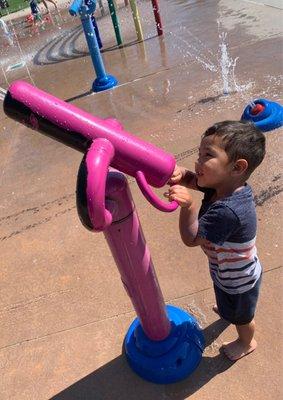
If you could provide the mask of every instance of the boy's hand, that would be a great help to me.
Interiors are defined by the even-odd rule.
[[[174,185],[169,188],[168,192],[164,194],[166,198],[167,196],[170,202],[171,201],[177,201],[180,206],[181,207],[186,208],[190,208],[193,203],[193,201],[192,197],[189,192],[189,191],[186,187],[179,185]]]
[[[178,166],[176,163],[176,165],[174,171],[171,177],[168,182],[169,185],[174,185],[179,183],[183,178],[183,168]]]

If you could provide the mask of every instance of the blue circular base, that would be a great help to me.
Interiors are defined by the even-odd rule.
[[[110,75],[106,75],[105,77],[101,78],[96,78],[94,82],[93,81],[92,89],[94,92],[98,92],[106,90],[116,86],[118,84],[118,80],[114,77]]]
[[[204,347],[204,338],[197,321],[194,317],[182,310],[169,304],[166,308],[172,327],[171,332],[167,338],[161,341],[155,341],[151,340],[145,335],[138,319],[136,318],[131,325],[125,337],[124,344],[127,359],[131,367],[138,375],[147,380],[155,383],[164,384],[176,382],[189,376],[196,368],[201,360]]]
[[[283,124],[283,108],[280,104],[264,99],[259,99],[254,101],[255,104],[259,104],[263,105],[264,109],[259,113],[255,115],[251,114],[252,109],[251,105],[246,106],[241,118],[243,120],[249,120],[253,122],[260,130],[264,132],[272,130],[281,127]]]

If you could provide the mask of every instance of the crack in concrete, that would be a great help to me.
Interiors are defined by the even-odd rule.
[[[0,238],[0,241],[3,241],[9,239],[14,236],[21,234],[21,233],[38,226],[46,223],[52,220],[53,219],[65,214],[70,211],[77,207],[75,205],[73,206],[58,212],[53,215],[44,218],[44,219],[32,224],[27,225],[22,228],[22,229],[15,231],[14,231],[8,235]]]
[[[60,203],[57,205],[61,205],[61,203],[60,202],[65,200],[69,198],[74,196],[73,192],[72,194],[65,195],[57,199],[47,202],[44,203],[37,207],[28,208],[16,213],[5,216],[0,218],[0,222],[3,221],[5,221],[13,217],[17,217],[24,213],[33,211],[38,212],[40,208],[42,208],[51,205],[55,203]]]
[[[9,312],[17,311],[40,302],[40,301],[55,297],[59,295],[65,294],[73,291],[73,289],[68,289],[64,290],[60,290],[48,293],[45,293],[34,298],[26,301],[23,301],[7,306],[0,310],[0,313],[3,314]]]
[[[266,189],[261,191],[259,194],[254,196],[254,199],[256,206],[261,206],[267,201],[273,197],[279,194],[283,191],[283,188],[277,185],[275,186],[270,186]]]

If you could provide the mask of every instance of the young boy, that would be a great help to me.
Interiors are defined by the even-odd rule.
[[[209,261],[210,272],[214,285],[217,306],[212,309],[223,318],[236,326],[238,337],[235,341],[223,344],[223,349],[228,358],[235,361],[255,350],[257,344],[254,338],[255,330],[254,315],[260,287],[262,270],[257,254],[255,245],[256,231],[256,214],[252,191],[246,181],[254,170],[263,160],[265,153],[265,136],[251,122],[224,121],[216,124],[206,130],[202,137],[194,173],[177,165],[170,181],[171,186],[167,195],[170,201],[176,200],[181,208],[179,222],[180,235],[185,245],[191,247],[200,245],[207,256]],[[195,189],[204,192],[204,196],[200,210],[198,211],[188,189]]]

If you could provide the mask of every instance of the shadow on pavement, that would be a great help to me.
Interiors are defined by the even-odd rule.
[[[81,51],[76,48],[76,43],[80,36],[83,34],[81,26],[77,26],[69,31],[62,34],[58,37],[50,41],[39,50],[34,57],[33,61],[35,65],[47,65],[60,63],[72,59],[89,56],[89,52]]]
[[[157,385],[143,380],[133,373],[128,365],[124,354],[118,357],[51,398],[50,400],[116,400],[137,400],[141,399],[168,400],[183,400],[197,391],[214,377],[230,368],[234,363],[226,358],[221,352],[218,356],[210,357],[204,356],[197,370],[189,377],[181,382],[168,385]],[[207,347],[228,327],[229,323],[219,319],[203,330]]]
[[[35,55],[32,62],[36,65],[42,66],[56,64],[66,61],[79,58],[85,57],[90,55],[89,50],[83,50],[79,49],[83,44],[86,48],[84,35],[82,26],[79,25],[67,31],[62,33],[57,37],[50,41],[39,49]],[[122,46],[116,45],[111,46],[100,50],[101,53],[111,52],[123,48],[130,47],[141,43],[137,40],[133,40],[128,43],[124,43]],[[157,34],[143,40],[142,43],[148,41],[157,37]],[[81,39],[82,43],[79,42]]]

